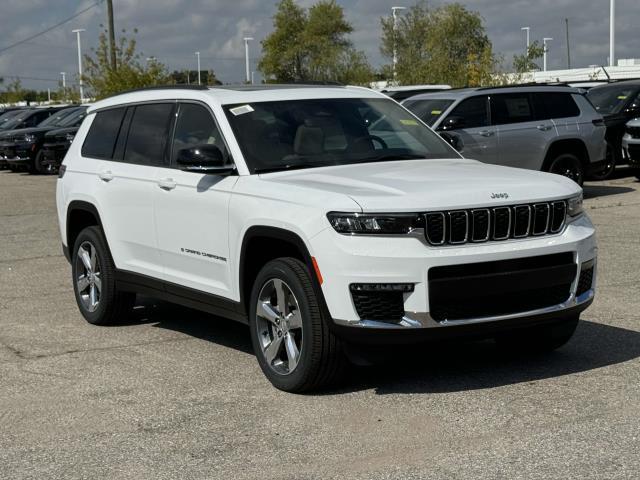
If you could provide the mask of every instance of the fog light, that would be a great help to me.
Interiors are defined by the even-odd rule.
[[[408,283],[355,283],[350,285],[350,290],[353,292],[396,292],[409,293],[414,291],[414,284]]]

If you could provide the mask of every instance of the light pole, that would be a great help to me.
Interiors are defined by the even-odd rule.
[[[547,41],[551,41],[554,39],[549,37],[544,37],[543,40],[543,71],[547,71],[547,51],[548,53],[547,45]]]
[[[406,7],[400,6],[392,6],[393,28],[393,79],[396,83],[397,75],[396,69],[397,65],[397,48],[396,44],[397,30],[397,11],[406,9]]]
[[[246,81],[247,83],[251,83],[250,65],[249,62],[249,47],[248,42],[254,40],[254,38],[252,37],[244,37],[245,49],[245,55],[246,77]]]
[[[198,50],[195,54],[197,58],[197,77],[198,85],[201,85],[201,77],[200,68],[201,70],[200,61],[200,53]]]
[[[615,66],[615,0],[610,0],[610,42],[609,65],[611,66]]]
[[[521,29],[522,31],[526,31],[526,53],[528,56],[530,44],[530,27],[526,26],[528,27],[522,27]]]
[[[72,33],[76,33],[77,38],[78,60],[79,83],[80,103],[83,103],[84,96],[83,93],[82,67],[81,44],[80,33],[86,31],[85,29],[77,29],[72,31]]]
[[[60,72],[60,73],[62,77],[62,84],[63,90],[66,89],[66,72]]]

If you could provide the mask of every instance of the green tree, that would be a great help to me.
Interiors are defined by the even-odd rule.
[[[0,98],[0,103],[6,103],[11,104],[27,100],[27,92],[22,86],[22,84],[19,78],[16,78],[8,83],[7,84],[5,90],[1,93]]]
[[[263,55],[257,67],[269,81],[284,82],[303,81],[337,81],[343,83],[366,83],[371,80],[374,74],[363,52],[355,50],[348,36],[354,29],[344,16],[344,9],[333,0],[320,0],[307,10],[299,6],[292,0],[282,0],[278,3],[276,13],[273,18],[274,30],[262,43]]]
[[[106,30],[100,34],[98,47],[92,50],[92,55],[85,55],[85,73],[83,77],[85,83],[95,98],[100,99],[127,90],[149,86],[169,84],[170,80],[166,67],[160,62],[153,58],[148,61],[144,61],[142,53],[136,52],[136,37],[126,38],[124,29],[115,47],[116,57],[116,70],[111,68],[108,39]],[[138,31],[134,30],[134,36]]]
[[[424,1],[419,1],[397,20],[397,26],[394,30],[393,17],[381,17],[383,34],[380,48],[382,55],[392,60],[395,40],[398,61],[396,70],[398,82],[402,84],[449,84],[455,87],[484,85],[491,82],[492,76],[497,70],[498,58],[494,55],[492,45],[487,35],[483,20],[479,13],[471,11],[459,3],[454,3],[432,8]],[[388,79],[392,78],[392,66],[388,65],[384,69]]]
[[[526,73],[535,70],[541,69],[535,61],[542,58],[544,54],[544,46],[537,41],[532,42],[529,46],[526,54],[518,55],[514,55],[513,60],[513,67],[516,73]]]

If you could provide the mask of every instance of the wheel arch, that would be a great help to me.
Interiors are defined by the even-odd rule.
[[[65,254],[68,260],[71,258],[70,252],[74,245],[77,237],[82,230],[90,226],[98,226],[102,227],[102,223],[100,215],[95,205],[86,201],[74,200],[68,204],[66,215],[66,234],[67,244]]]
[[[548,171],[552,161],[559,155],[566,153],[576,155],[580,161],[585,173],[588,171],[590,159],[587,147],[582,139],[574,138],[557,139],[551,144],[547,150],[541,171]]]
[[[310,272],[315,292],[324,306],[324,296],[318,279],[312,257],[305,242],[298,234],[286,229],[270,226],[252,226],[245,232],[240,252],[238,284],[242,308],[249,314],[249,301],[254,279],[262,267],[269,261],[282,257],[291,257],[299,259],[306,265]]]

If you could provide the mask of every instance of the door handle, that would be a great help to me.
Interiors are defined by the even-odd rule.
[[[484,137],[490,137],[494,135],[494,131],[490,130],[483,130],[478,132],[479,134],[480,135]]]
[[[106,170],[101,172],[100,172],[98,176],[102,181],[107,182],[111,181],[114,177],[112,172],[110,170]]]
[[[551,129],[552,127],[550,125],[540,124],[542,125],[538,125],[536,128],[541,131],[547,131]]]
[[[177,183],[171,178],[166,178],[158,181],[158,184],[160,188],[167,191],[172,190],[176,187]]]

